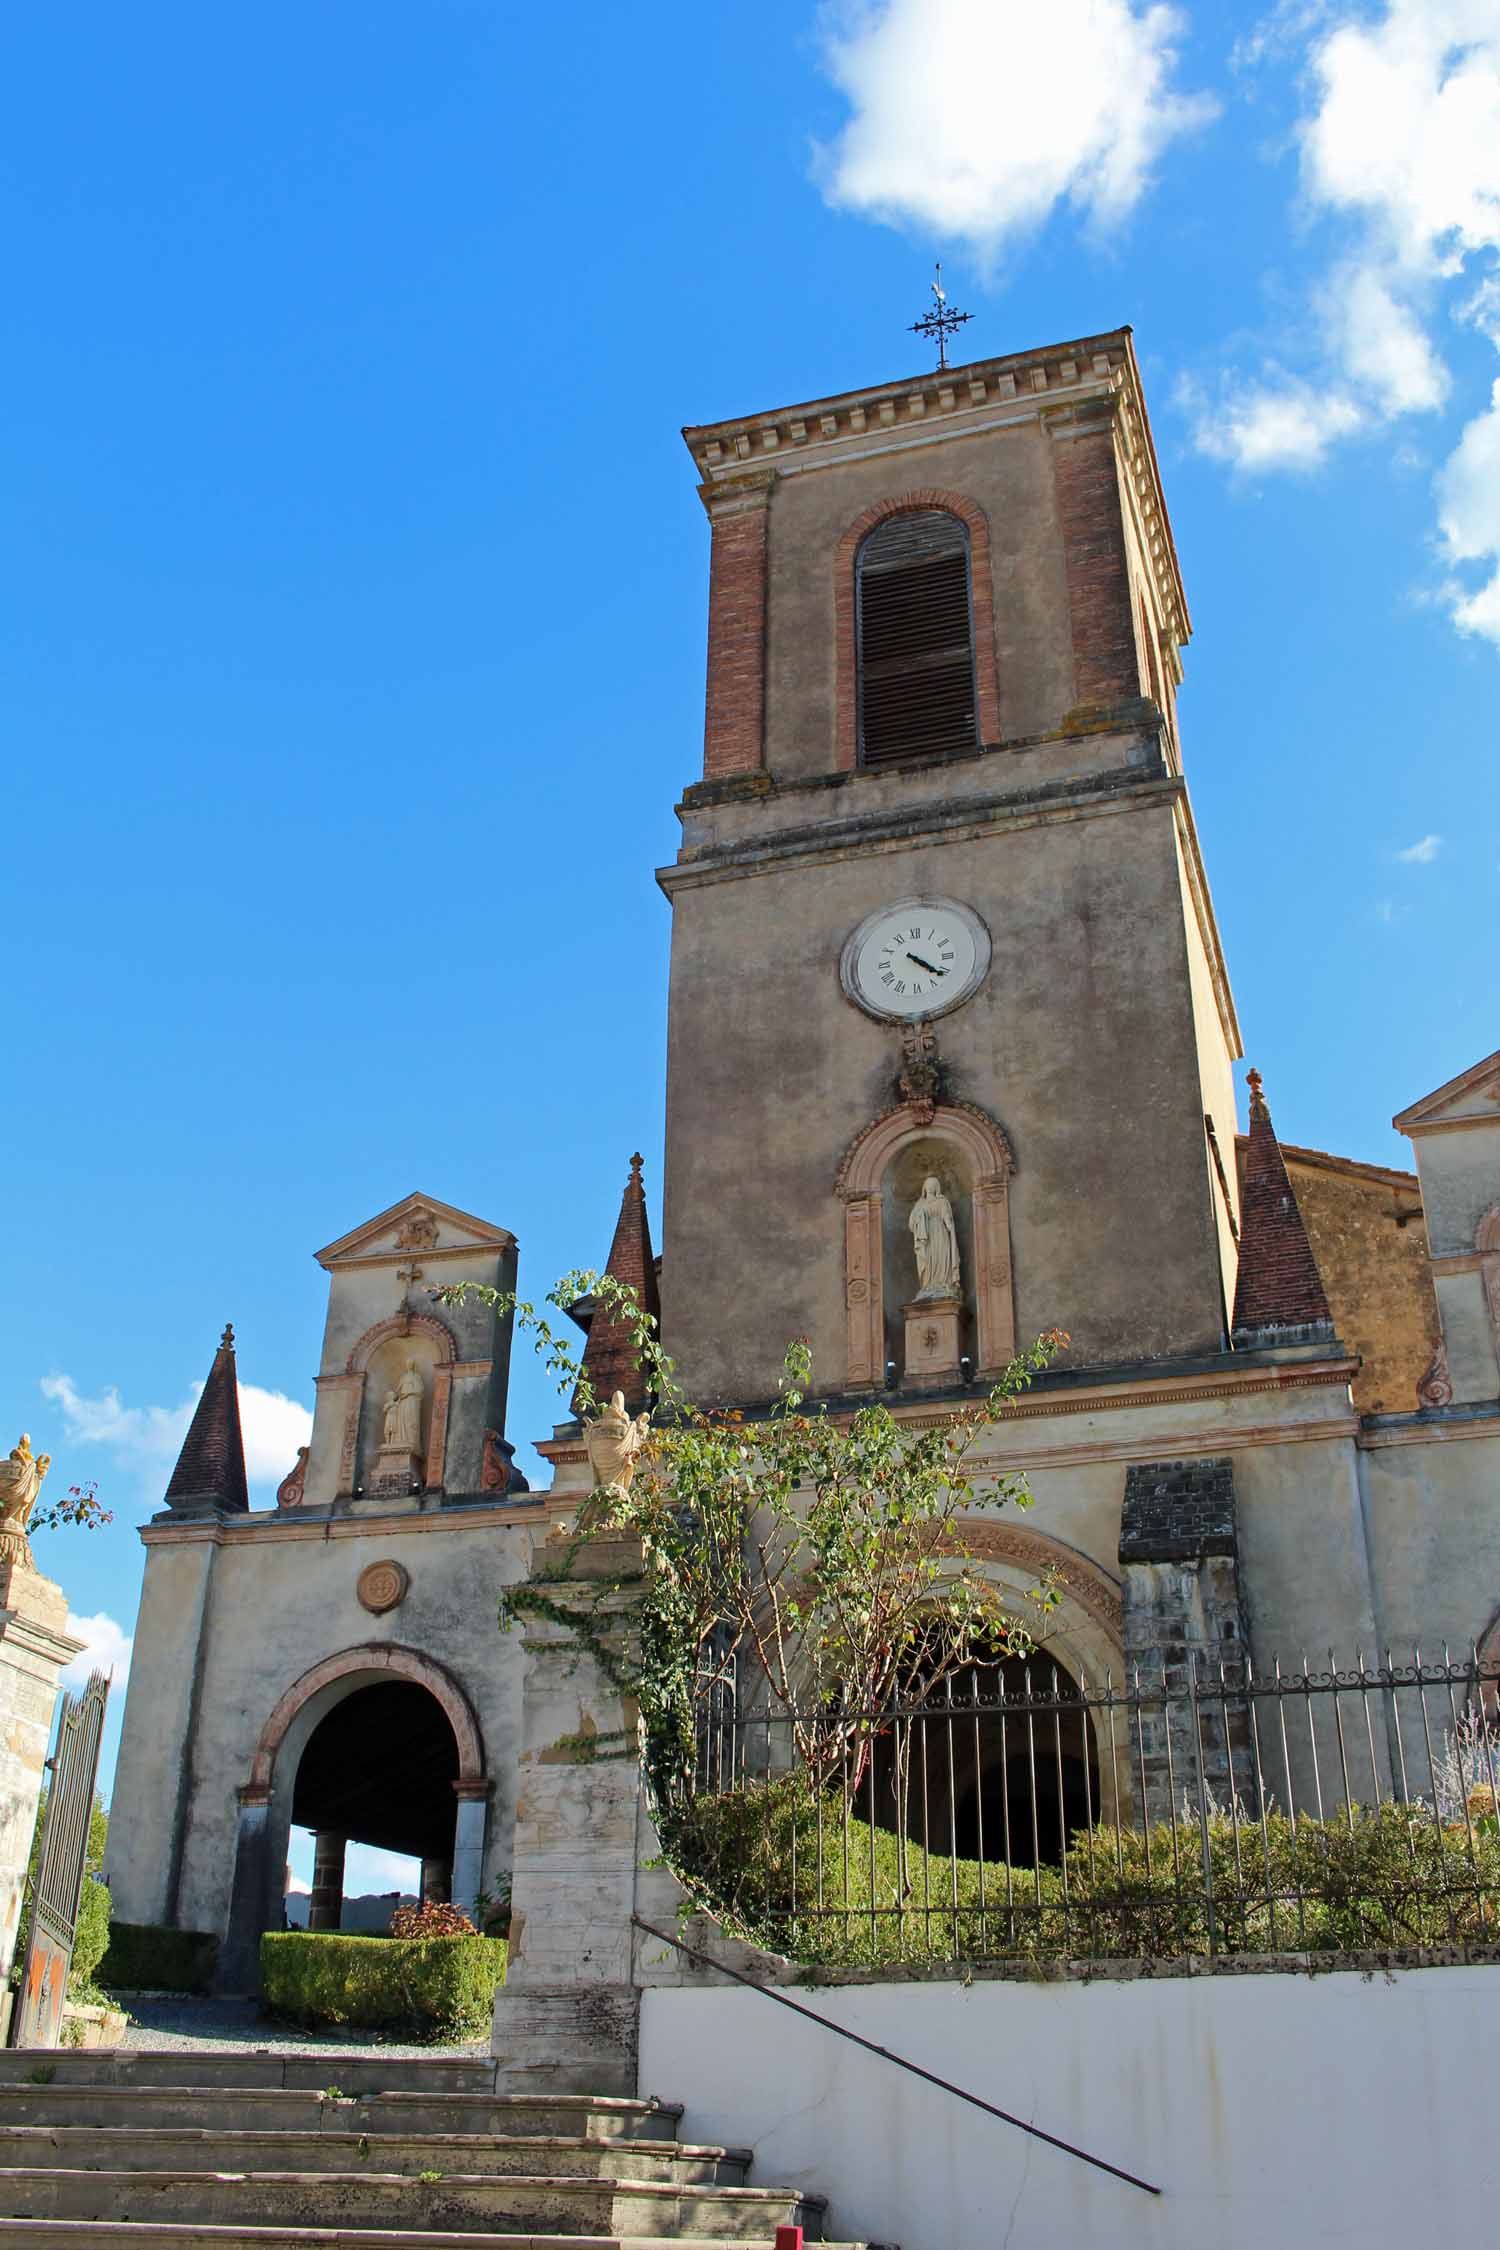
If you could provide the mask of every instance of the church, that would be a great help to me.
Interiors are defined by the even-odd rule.
[[[1051,1564],[1062,1584],[1048,1648],[1067,1677],[1097,1681],[1163,1649],[1277,1653],[1500,1643],[1500,1054],[1464,1058],[1436,1091],[1368,1081],[1369,1110],[1410,1137],[1411,1172],[1281,1142],[1256,1074],[1241,1134],[1232,1072],[1243,1044],[1194,822],[1176,704],[1191,623],[1129,329],[686,429],[710,533],[706,718],[701,769],[684,778],[678,858],[656,874],[672,915],[662,1255],[650,1241],[640,1159],[631,1160],[608,1268],[640,1292],[691,1396],[755,1413],[772,1398],[789,1338],[811,1339],[816,1387],[834,1412],[877,1397],[917,1424],[975,1398],[1038,1332],[1066,1330],[1069,1346],[985,1443],[1036,1495],[1025,1523],[978,1512],[971,1543],[988,1578],[1018,1596]],[[216,1933],[225,1985],[252,1989],[258,1934],[281,1925],[290,1826],[315,1832],[314,1926],[336,1927],[349,1840],[419,1857],[425,1890],[474,1908],[507,1884],[524,1824],[528,1649],[496,1628],[496,1595],[539,1571],[545,1543],[592,1489],[583,1429],[566,1421],[540,1444],[552,1484],[528,1490],[505,1427],[510,1324],[434,1295],[465,1279],[511,1289],[519,1250],[506,1225],[415,1192],[319,1249],[329,1300],[312,1438],[268,1510],[248,1506],[232,1335],[226,1330],[160,1511],[151,1520],[106,1869],[120,1919]],[[576,1309],[595,1386],[645,1406],[627,1336],[587,1302]]]

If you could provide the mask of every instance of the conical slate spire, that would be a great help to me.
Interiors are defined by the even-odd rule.
[[[1232,1327],[1233,1342],[1239,1346],[1283,1340],[1331,1340],[1333,1332],[1330,1308],[1264,1097],[1259,1071],[1249,1072],[1250,1122],[1242,1187],[1240,1253]],[[1315,1335],[1286,1339],[1287,1330],[1316,1331]]]
[[[606,1267],[609,1276],[631,1287],[653,1324],[659,1325],[660,1301],[642,1178],[642,1156],[633,1155]],[[582,1366],[598,1400],[607,1400],[616,1390],[623,1391],[628,1410],[638,1412],[647,1402],[647,1388],[638,1352],[627,1320],[600,1307],[591,1320]]]
[[[227,1511],[247,1511],[249,1504],[239,1407],[233,1327],[227,1324],[164,1497],[168,1508],[185,1514],[211,1508]]]

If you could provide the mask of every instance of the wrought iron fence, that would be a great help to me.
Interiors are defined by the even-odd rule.
[[[1386,1950],[1500,1944],[1500,1668],[1412,1651],[1411,1661],[1256,1670],[1249,1660],[1220,1664],[1180,1651],[1097,1686],[1043,1657],[971,1665],[939,1686],[864,1712],[813,1699],[796,1710],[774,1700],[723,1652],[699,1670],[694,1787],[672,1822],[671,1850],[701,1896],[760,1941],[800,1959],[852,1965],[914,1960]]]

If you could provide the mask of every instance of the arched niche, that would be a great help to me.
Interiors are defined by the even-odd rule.
[[[965,1299],[972,1322],[974,1374],[979,1381],[997,1377],[1015,1354],[1015,1323],[1008,1198],[1014,1159],[1003,1131],[986,1113],[971,1105],[937,1105],[928,1119],[906,1104],[876,1118],[849,1146],[835,1182],[845,1213],[845,1296],[847,1319],[847,1382],[850,1389],[880,1388],[888,1357],[901,1357],[890,1345],[898,1335],[911,1255],[906,1221],[924,1176],[936,1174],[953,1204]]]
[[[353,1346],[346,1363],[346,1403],[338,1485],[340,1497],[352,1496],[363,1482],[380,1449],[385,1394],[396,1386],[408,1360],[414,1360],[425,1387],[422,1412],[424,1481],[428,1490],[442,1490],[445,1477],[446,1442],[453,1367],[458,1359],[457,1341],[446,1323],[433,1314],[407,1311],[368,1328]]]
[[[1494,1348],[1500,1359],[1500,1202],[1491,1206],[1480,1219],[1475,1236],[1475,1246],[1479,1255],[1481,1277]]]

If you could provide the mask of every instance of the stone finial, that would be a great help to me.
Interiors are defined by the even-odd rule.
[[[629,1286],[653,1326],[659,1326],[660,1303],[642,1175],[643,1160],[639,1152],[633,1154],[606,1266],[608,1276]],[[617,1389],[623,1391],[627,1407],[634,1411],[645,1404],[647,1388],[631,1323],[601,1305],[590,1322],[582,1366],[596,1397],[607,1397]]]
[[[1239,1263],[1232,1321],[1232,1342],[1239,1348],[1281,1343],[1332,1342],[1335,1338],[1326,1294],[1264,1096],[1259,1072],[1248,1074],[1251,1098],[1249,1129],[1242,1182]]]
[[[166,1506],[173,1511],[196,1513],[210,1509],[243,1512],[249,1508],[232,1326],[226,1326],[165,1494]]]
[[[33,1456],[29,1434],[23,1432],[6,1460],[0,1462],[0,1561],[17,1562],[29,1569],[34,1568],[27,1532],[30,1516],[42,1482],[50,1467],[50,1455]]]

